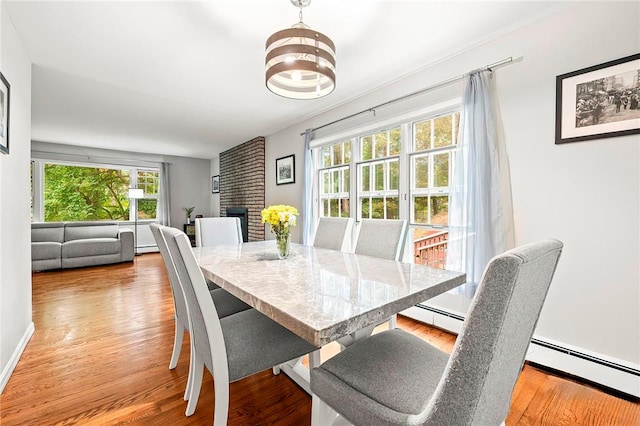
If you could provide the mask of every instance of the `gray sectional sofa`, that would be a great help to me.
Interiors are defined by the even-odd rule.
[[[32,267],[32,271],[41,271],[53,269],[70,268],[108,264],[130,261],[134,260],[134,232],[129,229],[120,229],[118,222],[45,222],[43,223],[32,223],[31,239]]]

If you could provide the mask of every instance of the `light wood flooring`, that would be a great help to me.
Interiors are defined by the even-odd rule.
[[[146,254],[136,258],[134,263],[33,274],[33,318],[36,330],[0,399],[0,425],[51,425],[62,424],[103,425],[129,424],[142,425],[205,425],[213,423],[213,386],[210,374],[205,373],[196,413],[188,418],[183,415],[186,405],[183,396],[188,370],[189,345],[186,337],[177,369],[168,370],[174,329],[172,297],[160,254]],[[526,365],[515,390],[507,425],[640,425],[640,404],[613,396],[592,387],[553,375]],[[275,377],[269,370],[231,384],[229,425],[308,425],[310,421],[310,397],[282,373]],[[455,336],[406,318],[399,318],[398,325],[448,352],[454,343]]]

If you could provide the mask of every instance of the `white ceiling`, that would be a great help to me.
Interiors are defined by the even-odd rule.
[[[264,84],[264,51],[266,38],[273,32],[288,27],[297,21],[298,12],[288,0],[127,1],[19,1],[4,0],[4,4],[33,64],[32,109],[32,140],[141,152],[212,159],[224,150],[260,135],[268,135],[353,99],[430,64],[497,37],[565,7],[568,3],[520,1],[463,1],[315,0],[304,11],[304,22],[332,38],[337,49],[337,88],[332,94],[320,99],[300,101],[281,98],[268,91]]]

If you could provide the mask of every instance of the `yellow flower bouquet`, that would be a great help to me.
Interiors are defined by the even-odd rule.
[[[297,217],[299,214],[298,210],[294,207],[286,205],[272,205],[262,210],[261,213],[262,223],[266,223],[270,225],[271,232],[275,233],[279,257],[283,259],[287,257],[289,253],[290,239],[290,229],[295,226]]]

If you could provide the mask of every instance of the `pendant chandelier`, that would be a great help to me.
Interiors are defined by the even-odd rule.
[[[292,4],[299,8],[299,21],[290,28],[276,32],[267,39],[266,46],[266,86],[272,92],[283,97],[295,99],[315,99],[329,94],[335,89],[335,47],[330,38],[323,34],[313,30],[303,23],[302,16],[302,8],[308,6],[312,0],[291,0]]]

